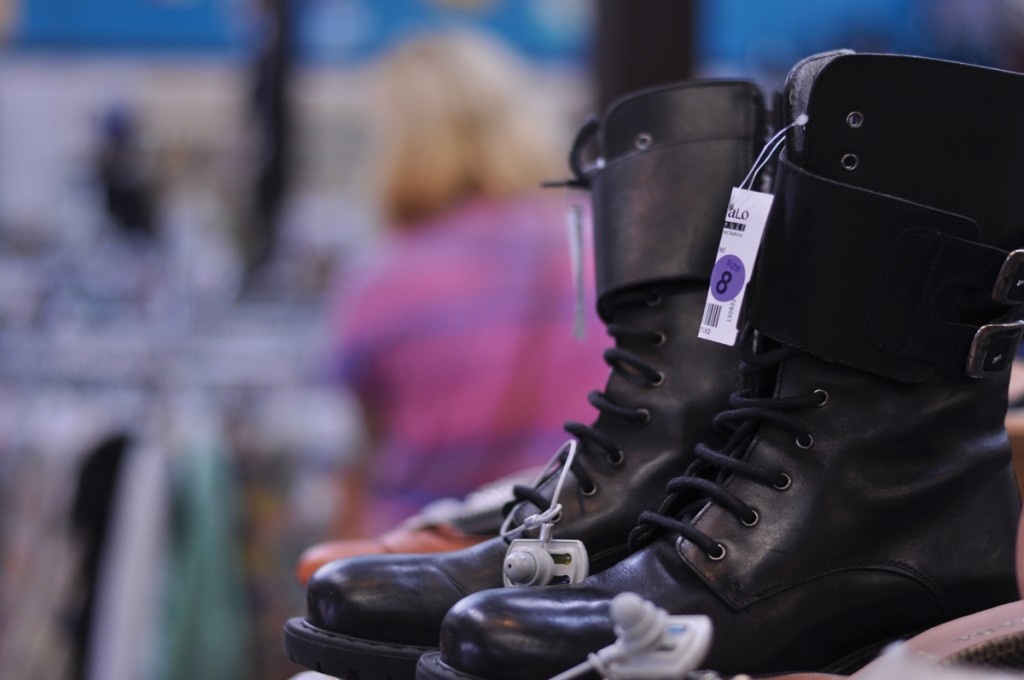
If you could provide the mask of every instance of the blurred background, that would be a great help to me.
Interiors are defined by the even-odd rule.
[[[0,679],[125,678],[280,679],[298,670],[283,657],[280,629],[285,618],[302,612],[303,598],[292,571],[303,547],[338,534],[346,520],[342,475],[364,455],[369,435],[360,400],[333,378],[333,298],[381,240],[388,221],[372,197],[372,89],[381,57],[414,37],[461,28],[485,33],[525,61],[532,95],[555,126],[550,145],[564,159],[578,124],[617,97],[636,88],[692,77],[750,77],[771,91],[800,57],[837,47],[927,55],[1019,70],[1024,68],[1024,0],[702,0],[0,0]]]

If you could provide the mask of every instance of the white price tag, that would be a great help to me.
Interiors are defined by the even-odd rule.
[[[731,195],[716,262],[712,271],[709,289],[698,337],[727,345],[735,345],[739,327],[739,317],[747,284],[751,278],[763,232],[774,197],[769,194],[734,187]]]

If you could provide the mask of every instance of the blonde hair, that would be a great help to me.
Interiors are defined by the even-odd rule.
[[[397,226],[408,226],[434,217],[470,197],[500,198],[532,189],[559,171],[560,148],[553,142],[550,121],[532,106],[525,77],[512,55],[491,41],[480,36],[460,33],[416,38],[404,44],[385,60],[377,86],[374,120],[377,130],[376,174],[378,197],[383,216]]]

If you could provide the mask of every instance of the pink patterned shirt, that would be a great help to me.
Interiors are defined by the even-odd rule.
[[[573,288],[561,193],[522,200],[467,203],[437,223],[394,235],[386,248],[342,286],[334,312],[336,376],[361,399],[376,439],[369,461],[370,505],[366,524],[369,532],[385,531],[429,502],[442,497],[461,497],[483,483],[546,461],[569,436],[560,427],[566,419],[592,421],[595,412],[586,401],[587,391],[601,388],[609,372],[600,355],[610,342],[594,313],[592,258],[586,253],[587,336],[583,343],[572,337]]]

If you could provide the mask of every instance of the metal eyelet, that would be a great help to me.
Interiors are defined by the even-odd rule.
[[[760,517],[756,510],[751,510],[753,517],[752,519],[748,521],[744,519],[740,520],[742,524],[746,527],[752,527],[758,524]]]
[[[651,381],[650,384],[651,387],[658,387],[663,385],[665,381],[665,376],[664,372],[659,371],[655,380]]]
[[[625,454],[621,449],[617,449],[608,455],[607,458],[608,463],[614,466],[619,466],[623,464],[625,460]]]
[[[654,307],[659,305],[662,303],[663,299],[661,295],[656,293],[649,296],[646,303],[649,307]]]
[[[726,554],[726,547],[720,543],[717,543],[719,550],[718,554],[705,553],[708,558],[713,561],[719,561],[725,558]],[[683,549],[684,539],[682,536],[678,536],[675,542],[675,547],[677,554],[686,559]]]
[[[645,150],[650,147],[653,142],[653,136],[647,132],[640,132],[635,139],[635,147],[640,150]]]
[[[864,117],[862,113],[858,111],[851,111],[846,118],[846,122],[849,127],[853,129],[858,129],[864,124]]]
[[[660,347],[666,344],[667,340],[667,334],[663,332],[659,331],[654,333],[654,340],[651,341],[651,347]]]
[[[773,488],[779,491],[784,491],[789,489],[792,485],[792,478],[786,473],[782,472],[780,475],[781,483],[773,483]]]
[[[597,485],[592,483],[591,487],[588,489],[581,487],[579,489],[581,495],[589,497],[594,495],[597,493],[598,489]]]
[[[638,424],[645,425],[649,423],[651,419],[651,415],[650,411],[646,408],[641,408],[636,411],[639,417]]]
[[[809,449],[813,446],[814,442],[814,438],[809,432],[804,435],[798,435],[795,439],[795,443],[797,447],[804,450]]]
[[[813,393],[819,397],[819,403],[815,405],[817,408],[821,408],[827,404],[829,400],[829,395],[827,391],[823,389],[816,389]]]
[[[840,163],[843,169],[847,171],[853,171],[859,166],[859,158],[855,154],[847,153],[842,156]]]

